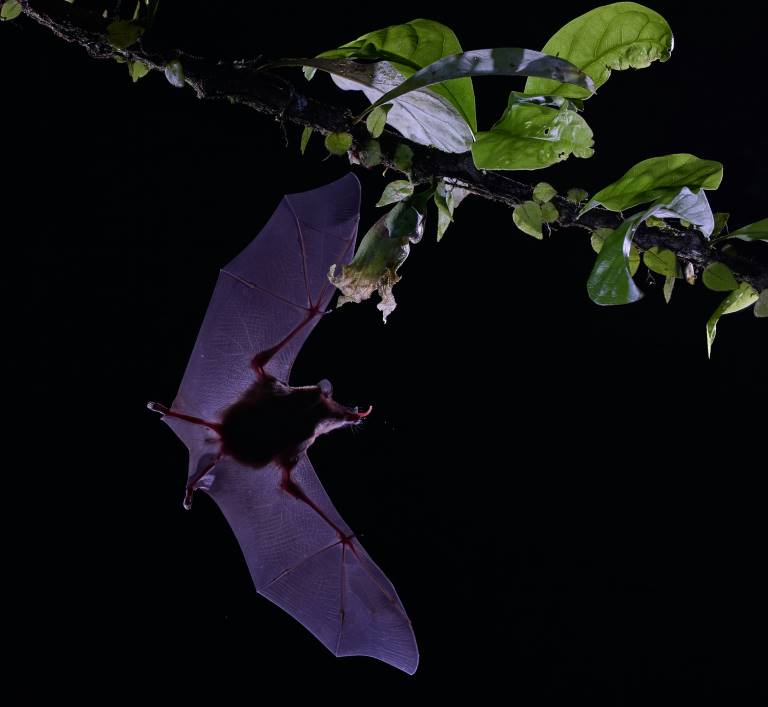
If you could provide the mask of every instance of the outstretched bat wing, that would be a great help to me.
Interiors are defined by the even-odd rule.
[[[356,177],[349,175],[325,187],[301,194],[287,195],[257,238],[222,270],[172,409],[185,415],[163,417],[190,450],[189,480],[213,497],[230,524],[240,544],[257,590],[300,621],[335,655],[365,655],[378,658],[412,674],[417,667],[418,653],[410,623],[391,583],[369,557],[331,503],[305,454],[301,454],[290,478],[307,500],[302,500],[280,488],[284,470],[273,464],[257,469],[221,455],[221,446],[215,428],[223,413],[255,382],[254,357],[268,350],[270,355],[263,358],[264,371],[287,384],[295,357],[333,295],[326,276],[332,264],[350,261],[359,217],[360,188]]]
[[[343,542],[332,527],[311,507],[278,489],[282,471],[273,465],[257,471],[229,459],[220,460],[199,486],[213,497],[233,529],[242,549],[257,591],[297,619],[336,656],[364,655],[379,659],[409,673],[416,672],[418,653],[410,622],[392,584],[370,558],[334,508],[306,455],[302,455],[291,477],[333,523],[351,537]]]
[[[360,186],[356,177],[350,174],[324,187],[303,193],[286,195],[261,232],[239,255],[222,269],[173,407],[205,420],[218,421],[223,410],[235,401],[255,379],[251,363],[256,354],[274,348],[274,354],[265,366],[265,371],[287,384],[292,365],[302,345],[326,308],[333,293],[327,275],[331,265],[349,262],[354,246],[360,209]]]

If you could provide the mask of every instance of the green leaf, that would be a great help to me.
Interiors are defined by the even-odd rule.
[[[444,179],[439,182],[434,195],[434,200],[438,210],[438,215],[437,238],[438,242],[442,239],[448,227],[453,220],[453,215],[455,210],[470,193],[468,190],[450,181]]]
[[[437,239],[440,242],[448,227],[453,220],[453,216],[451,211],[448,206],[445,196],[437,191],[436,191],[433,198],[438,212]]]
[[[656,227],[654,228],[664,229],[668,227],[664,220],[655,216],[651,216],[646,219],[646,225],[650,227]]]
[[[737,289],[738,283],[735,279],[730,269],[724,264],[720,262],[713,262],[702,272],[702,283],[709,289],[716,291],[731,291]]]
[[[639,300],[644,296],[632,279],[629,267],[629,258],[631,250],[631,238],[640,222],[642,215],[638,214],[626,220],[605,239],[588,280],[587,289],[590,297],[596,304],[607,305],[628,304]]]
[[[613,229],[605,228],[599,228],[591,234],[590,240],[591,246],[595,253],[600,253],[601,250],[607,237],[613,233]]]
[[[381,147],[378,140],[372,138],[367,140],[361,149],[357,151],[357,156],[360,163],[367,168],[371,168],[381,163],[382,158]]]
[[[714,215],[715,225],[713,231],[713,236],[718,237],[726,227],[729,220],[730,214],[726,212],[716,212]]]
[[[544,221],[540,204],[533,201],[527,201],[514,208],[513,214],[513,220],[515,224],[521,231],[538,239],[543,239],[542,228]]]
[[[461,153],[468,150],[473,140],[473,132],[465,118],[447,98],[435,90],[424,88],[406,94],[394,100],[386,121],[405,137],[420,144],[431,145],[445,152]],[[331,74],[335,85],[344,90],[361,90],[372,103],[400,84],[403,77],[391,63],[386,61],[363,64],[351,59],[330,59],[321,57],[313,59],[283,59],[268,66],[296,66],[308,64]]]
[[[124,49],[135,43],[144,32],[144,27],[131,21],[119,20],[111,23],[107,26],[107,38],[110,44],[116,48],[120,49]]]
[[[409,173],[412,165],[413,152],[411,148],[403,143],[399,143],[396,147],[393,156],[393,161],[396,169],[404,173]]]
[[[683,186],[693,191],[704,189],[717,189],[722,179],[723,170],[722,163],[700,159],[690,154],[681,153],[652,158],[640,162],[630,169],[617,181],[597,193],[582,210],[580,215],[590,210],[599,204],[612,211],[622,211],[633,206],[657,200],[670,200],[678,194]]]
[[[392,88],[422,69],[443,57],[461,52],[462,48],[453,31],[446,26],[431,20],[417,19],[404,24],[392,26],[369,33],[337,49],[321,53],[318,58],[338,59],[345,58],[380,59],[390,63],[399,75]],[[430,90],[446,99],[456,110],[473,132],[477,130],[474,94],[470,78],[458,78],[437,85]],[[398,126],[391,122],[399,131]]]
[[[316,73],[317,69],[315,67],[307,66],[302,66],[302,70],[306,80],[311,81],[314,77]]]
[[[408,180],[395,180],[386,186],[381,197],[375,206],[381,207],[404,200],[410,197],[413,193],[414,188],[412,183]]]
[[[574,84],[584,88],[591,96],[592,80],[570,63],[559,58],[528,49],[516,48],[492,48],[453,54],[436,60],[413,74],[398,86],[379,98],[371,107],[376,107],[412,91],[456,79],[485,76],[536,76]]]
[[[136,60],[137,61],[129,61],[127,64],[130,76],[134,83],[145,76],[150,71],[149,67],[140,61]]]
[[[572,188],[568,190],[566,196],[567,200],[573,203],[578,204],[584,201],[588,198],[588,191],[578,188]]]
[[[636,273],[639,267],[641,259],[640,252],[634,244],[631,244],[628,259],[628,264],[629,274],[633,277]]]
[[[313,133],[313,127],[305,126],[302,132],[300,143],[300,154],[304,155],[310,138]]]
[[[512,95],[506,110],[499,121],[487,132],[478,133],[476,142],[471,146],[472,154],[476,167],[480,169],[523,170],[539,169],[566,159],[571,154],[584,158],[592,156],[593,135],[591,130],[582,117],[564,105],[559,109],[527,103],[521,103]]]
[[[768,288],[762,290],[757,301],[756,302],[754,308],[754,313],[755,317],[761,318],[768,317]]]
[[[352,134],[345,132],[336,132],[334,133],[329,133],[325,138],[325,147],[331,154],[338,155],[343,155],[351,148],[353,141]]]
[[[423,223],[423,217],[416,208],[411,205],[407,199],[397,204],[393,208],[385,217],[385,224],[388,229],[390,238],[397,239],[413,235],[415,240],[420,240],[421,234],[419,231],[419,225]]]
[[[760,240],[768,242],[768,219],[765,219],[745,226],[725,236],[725,238],[736,238],[747,241],[755,241]]]
[[[533,194],[533,199],[540,203],[545,203],[550,201],[558,192],[549,184],[545,182],[540,182],[534,187]]]
[[[372,137],[377,138],[382,134],[387,120],[387,115],[392,106],[390,105],[383,105],[377,107],[370,112],[367,118],[366,123],[367,128]]]
[[[670,303],[676,278],[675,276],[666,276],[663,288],[663,293],[665,301],[668,305]]]
[[[701,229],[705,232],[713,227],[713,217],[704,193],[694,194],[685,186],[668,202],[660,200],[651,205],[646,211],[635,214],[624,222],[621,227],[608,236],[598,255],[588,282],[588,291],[592,300],[601,305],[626,304],[640,299],[643,295],[631,279],[632,274],[630,260],[632,246],[631,241],[638,226],[648,217],[656,215],[678,218],[688,217],[705,224]],[[617,233],[621,233],[621,243],[617,242]]]
[[[646,267],[654,272],[667,277],[675,278],[677,271],[677,260],[674,252],[657,246],[653,246],[643,254],[643,260]]]
[[[673,46],[673,37],[669,25],[662,16],[646,7],[632,2],[620,2],[596,8],[573,20],[560,29],[545,45],[542,51],[569,61],[582,70],[594,80],[594,88],[598,88],[608,80],[612,70],[638,69],[648,67],[655,59],[664,62],[670,57]],[[524,89],[526,94],[553,94],[582,99],[589,98],[591,94],[585,89],[544,79],[532,78],[527,81]]]
[[[733,313],[748,307],[759,298],[757,291],[746,282],[742,282],[737,289],[733,291],[726,297],[715,311],[708,321],[706,326],[708,354],[711,358],[711,348],[716,336],[717,326],[719,319],[726,314]]]
[[[9,21],[14,19],[20,15],[22,11],[22,7],[17,0],[6,0],[0,8],[0,19],[4,21]]]
[[[171,60],[164,66],[164,74],[169,83],[173,86],[179,88],[183,88],[185,85],[185,78],[183,66],[179,60]]]
[[[545,223],[552,223],[556,221],[559,217],[559,213],[555,205],[551,202],[546,202],[541,205],[541,209],[542,217]]]

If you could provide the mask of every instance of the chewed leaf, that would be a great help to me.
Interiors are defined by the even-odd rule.
[[[592,91],[592,80],[570,62],[541,52],[520,48],[494,48],[469,51],[445,56],[419,70],[395,88],[388,92],[369,107],[364,114],[373,108],[393,100],[409,92],[447,81],[464,78],[487,76],[535,76],[553,79],[559,82],[571,83],[584,88],[590,95]]]
[[[431,88],[424,88],[406,94],[395,99],[386,117],[386,122],[396,129],[405,137],[420,144],[431,145],[445,152],[467,152],[474,139],[473,132],[466,120],[446,97]],[[343,90],[361,90],[372,103],[402,83],[402,75],[392,63],[385,61],[363,64],[350,59],[321,57],[313,59],[282,60],[274,65],[310,65],[330,73],[335,84]]]
[[[720,262],[713,262],[702,272],[702,283],[709,289],[716,291],[730,291],[734,290],[738,287],[738,283],[734,277],[732,271],[724,264]]]
[[[707,338],[708,356],[711,356],[711,348],[716,336],[718,320],[726,314],[737,312],[748,307],[758,299],[758,292],[746,282],[742,282],[737,289],[732,292],[727,296],[709,319],[706,326]]]
[[[595,88],[599,88],[608,80],[613,70],[637,69],[648,67],[654,60],[665,61],[670,57],[673,46],[673,36],[669,25],[662,16],[646,7],[632,2],[619,2],[594,9],[566,24],[546,43],[542,51],[570,61],[593,79]],[[588,98],[591,94],[583,88],[539,78],[531,78],[526,83],[525,94],[554,94],[581,99]]]
[[[472,154],[476,167],[480,169],[521,170],[539,169],[566,159],[571,154],[584,158],[592,156],[593,135],[591,129],[579,114],[564,105],[559,109],[518,101],[513,94],[501,119],[489,131],[477,133],[477,141],[471,146]]]
[[[462,48],[454,32],[443,24],[431,20],[417,19],[406,23],[389,27],[369,33],[339,48],[321,53],[318,58],[333,59],[350,59],[381,60],[389,63],[397,75],[392,85],[384,90],[391,90],[421,69],[446,56],[460,53]],[[429,89],[442,97],[468,125],[472,132],[476,131],[475,102],[471,79],[461,78],[441,83]],[[366,94],[372,102],[378,97],[372,98]],[[390,124],[397,127],[390,119]]]
[[[347,265],[343,265],[337,274],[337,265],[332,266],[329,273],[329,281],[341,291],[337,306],[350,302],[359,303],[370,298],[376,291],[382,301],[376,307],[382,312],[384,323],[396,306],[392,288],[401,278],[396,272],[410,253],[410,243],[421,238],[424,217],[407,201],[397,204],[391,211],[380,218],[364,236],[352,261]]]
[[[691,154],[681,153],[647,159],[637,164],[629,170],[617,181],[597,193],[582,210],[581,215],[599,204],[612,211],[622,211],[631,207],[656,200],[669,201],[685,187],[692,191],[703,189],[717,189],[722,179],[723,170],[722,163],[700,159]]]

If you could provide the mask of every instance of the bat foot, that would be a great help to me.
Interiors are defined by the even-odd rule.
[[[191,510],[192,506],[193,497],[194,489],[192,488],[187,488],[183,501],[183,508],[186,510]]]
[[[163,415],[167,415],[169,413],[169,409],[165,406],[161,404],[152,401],[148,401],[146,405],[149,410],[156,412]]]

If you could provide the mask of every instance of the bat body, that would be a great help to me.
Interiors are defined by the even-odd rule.
[[[337,656],[368,655],[412,674],[416,669],[419,657],[411,625],[392,584],[373,562],[333,506],[306,455],[316,436],[358,422],[369,413],[339,404],[332,398],[330,382],[296,388],[287,384],[294,359],[334,293],[326,276],[332,265],[350,262],[356,236],[360,197],[358,180],[352,174],[317,190],[285,196],[266,226],[248,247],[222,270],[177,396],[170,407],[149,403],[189,448],[190,462],[184,506],[189,509],[196,488],[212,496],[232,527],[242,549],[257,591],[295,617]]]

